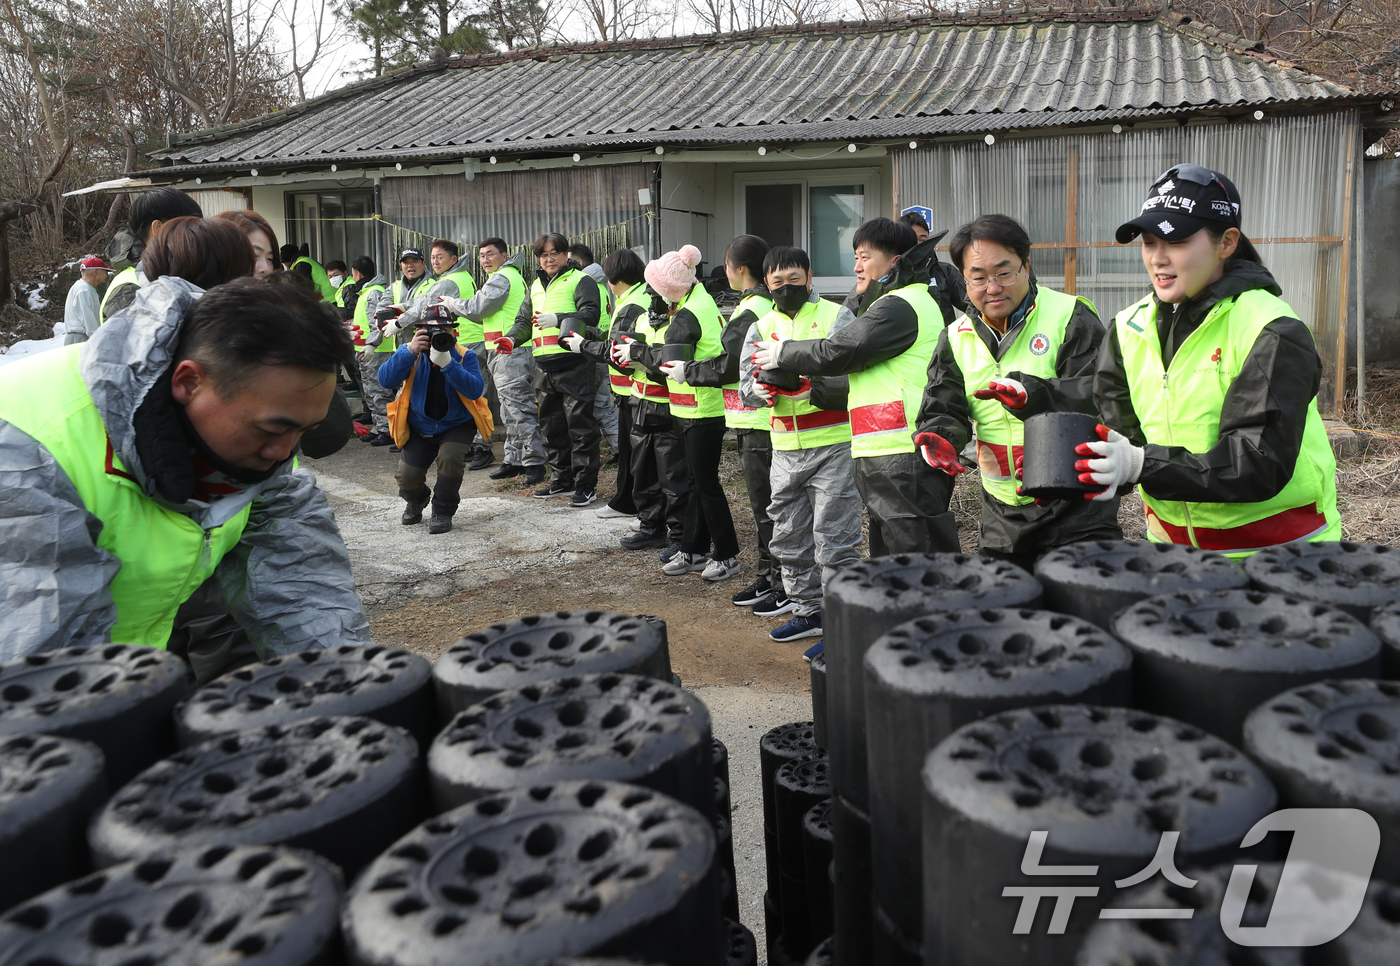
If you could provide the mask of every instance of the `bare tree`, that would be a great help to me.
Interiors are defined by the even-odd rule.
[[[649,35],[659,18],[659,13],[651,0],[582,0],[578,5],[582,12],[588,29],[601,41],[614,41]]]
[[[298,101],[307,100],[307,79],[312,70],[327,57],[332,56],[344,46],[345,34],[336,15],[332,0],[284,0],[275,6],[277,19],[281,21],[288,31],[290,42],[286,57],[289,75],[295,83]]]

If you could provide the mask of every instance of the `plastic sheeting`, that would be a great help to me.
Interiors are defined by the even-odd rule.
[[[1243,228],[1282,287],[1283,297],[1314,332],[1324,364],[1324,381],[1318,404],[1326,411],[1331,408],[1340,328],[1344,320],[1348,138],[1353,137],[1354,112],[1337,112],[1321,115],[1168,126],[1110,132],[960,142],[892,151],[897,209],[923,204],[934,211],[933,231],[956,228],[980,214],[1001,212],[1025,224],[1033,242],[1032,263],[1042,283],[1090,297],[1106,321],[1150,291],[1137,245],[1117,246],[1112,238],[1117,226],[1137,215],[1150,183],[1174,163],[1193,162],[1225,173],[1241,191]]]

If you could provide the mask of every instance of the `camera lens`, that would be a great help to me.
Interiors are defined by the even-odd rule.
[[[455,339],[450,332],[439,330],[433,332],[431,336],[431,346],[433,350],[441,352],[449,351],[455,343]]]

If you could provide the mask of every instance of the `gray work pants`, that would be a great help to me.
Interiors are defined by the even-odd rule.
[[[504,449],[504,462],[511,465],[526,467],[542,466],[545,462],[545,453],[541,436],[534,384],[536,368],[531,347],[516,347],[509,356],[493,352],[488,355],[488,367],[496,390],[506,434]]]
[[[389,423],[386,410],[387,404],[395,398],[395,393],[384,388],[377,379],[377,373],[380,366],[392,356],[391,352],[377,352],[371,347],[360,351],[357,355],[361,381],[362,403],[372,418],[372,431],[377,434],[389,432]]]
[[[795,602],[798,616],[811,616],[821,611],[824,587],[838,569],[858,563],[861,538],[861,500],[854,483],[849,441],[805,450],[773,449],[771,477],[772,499],[768,512],[774,524],[769,550],[780,566],[786,595]]]

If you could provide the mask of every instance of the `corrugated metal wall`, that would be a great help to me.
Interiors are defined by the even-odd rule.
[[[447,238],[472,246],[485,237],[499,236],[513,246],[531,241],[546,230],[574,236],[630,221],[634,245],[646,239],[645,212],[638,200],[638,189],[650,187],[650,165],[638,163],[540,170],[482,172],[469,182],[463,175],[389,178],[382,182],[382,216],[386,221],[429,236]]]
[[[1341,112],[1324,115],[1098,134],[1002,139],[989,146],[979,140],[892,151],[896,188],[895,209],[924,204],[934,211],[932,230],[955,229],[980,214],[1001,212],[1025,223],[1033,243],[1032,263],[1040,280],[1051,287],[1071,289],[1093,300],[1105,322],[1150,291],[1138,246],[1114,244],[1115,228],[1137,214],[1151,182],[1174,163],[1192,162],[1226,173],[1241,191],[1243,227],[1283,289],[1283,297],[1313,330],[1325,368],[1319,403],[1325,412],[1332,409],[1339,342],[1347,298],[1344,254],[1350,230],[1346,214],[1349,139],[1354,137],[1354,113]]]

